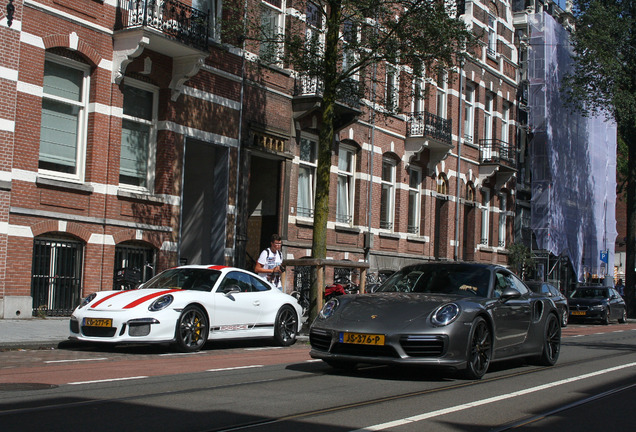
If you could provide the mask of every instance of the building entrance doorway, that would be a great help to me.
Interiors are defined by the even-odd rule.
[[[253,269],[261,250],[269,246],[271,235],[275,233],[281,233],[279,208],[280,210],[281,170],[281,160],[252,155],[250,160],[249,181],[247,225],[246,264],[247,269]]]
[[[228,162],[229,152],[227,148],[218,146],[189,138],[186,142],[184,161],[184,167],[179,249],[179,258],[180,264],[214,264],[221,265],[225,264],[226,231],[227,219],[228,191]]]

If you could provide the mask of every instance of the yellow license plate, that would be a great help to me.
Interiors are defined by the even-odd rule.
[[[112,327],[112,319],[92,318],[85,318],[84,321],[84,326],[93,327]]]
[[[374,345],[385,345],[385,336],[377,334],[368,334],[352,333],[344,332],[339,334],[339,339],[341,343],[353,344]]]
[[[586,314],[586,312],[584,311],[571,311],[572,315],[582,316]]]

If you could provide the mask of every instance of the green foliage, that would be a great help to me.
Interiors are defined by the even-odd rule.
[[[508,265],[516,274],[520,275],[534,268],[536,264],[532,256],[531,250],[523,244],[519,243],[512,243],[507,247],[508,255]]]

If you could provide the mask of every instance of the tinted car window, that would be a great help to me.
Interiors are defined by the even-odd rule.
[[[218,291],[224,293],[237,288],[242,292],[252,292],[252,285],[250,275],[240,272],[231,272],[227,274],[220,287]]]
[[[271,289],[269,285],[268,285],[257,277],[251,277],[254,292],[255,291],[266,291]]]
[[[445,294],[487,296],[490,273],[487,269],[468,265],[464,266],[458,265],[447,266],[441,265],[433,266],[415,266],[407,267],[393,274],[380,288],[378,292],[430,293],[435,294]]]
[[[221,273],[215,270],[188,268],[182,268],[180,269],[170,269],[160,273],[145,283],[142,288],[162,289],[167,288],[179,288],[187,290],[210,291],[218,279]]]
[[[608,297],[608,290],[603,288],[588,287],[586,288],[578,288],[573,291],[570,297],[574,299],[582,298],[595,299],[603,299]]]

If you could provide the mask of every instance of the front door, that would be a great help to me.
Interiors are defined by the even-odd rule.
[[[228,192],[228,162],[229,152],[226,148],[188,138],[185,150],[182,201],[182,215],[180,233],[179,256],[180,264],[225,264],[225,256]]]

